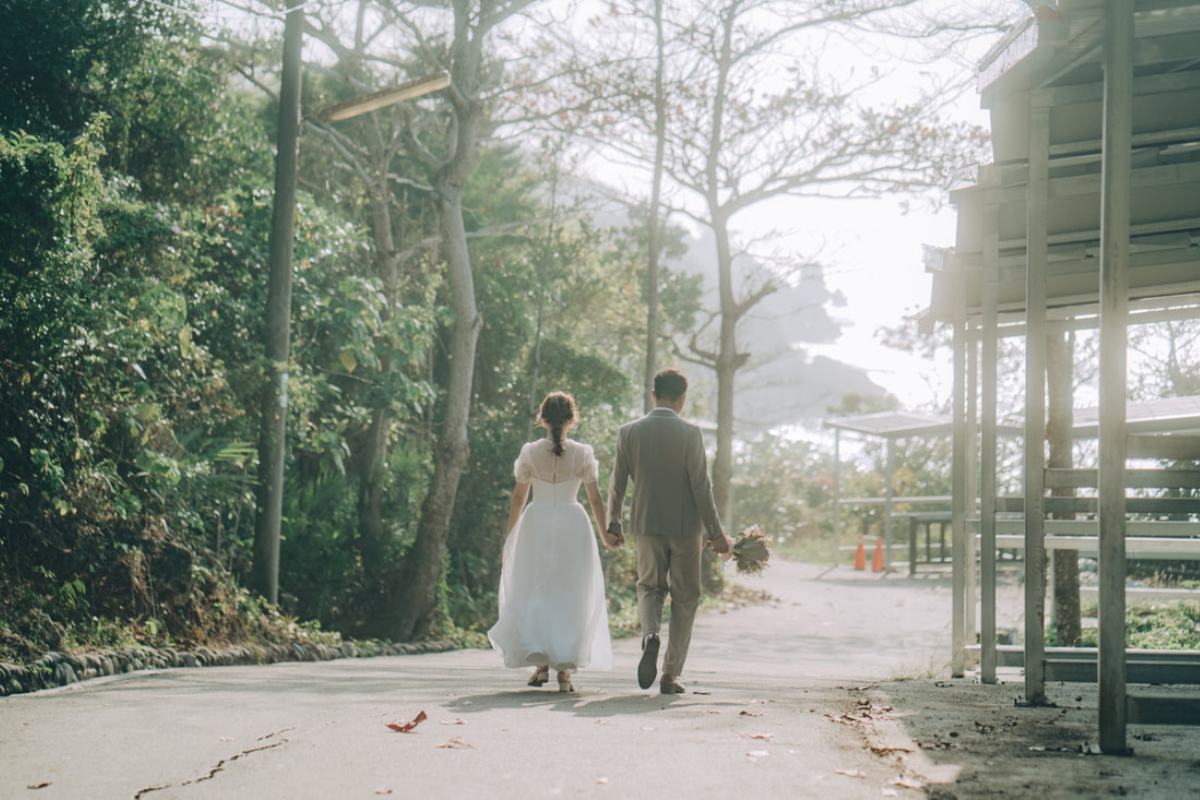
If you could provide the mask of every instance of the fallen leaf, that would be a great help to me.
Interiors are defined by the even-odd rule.
[[[380,787],[382,788],[377,788],[374,792],[374,794],[379,795],[389,795],[393,793],[393,790],[390,788],[384,788]]]
[[[398,723],[383,723],[390,729],[397,732],[401,732],[405,733],[410,732],[419,724],[428,718],[426,713],[423,709],[416,717],[409,721]]]
[[[465,725],[468,723],[460,718],[456,718],[452,720],[441,720],[439,724],[448,725]]]
[[[745,738],[769,741],[773,738],[774,734],[772,733],[756,733],[754,734],[742,734]]]
[[[862,719],[850,717],[844,714],[835,716],[826,712],[824,715],[825,716],[832,721],[844,724],[855,724],[862,721]]]
[[[859,770],[835,770],[836,773],[850,777],[859,778],[864,778],[866,777],[865,773]]]
[[[698,695],[712,695],[711,691],[693,690],[693,694]]]
[[[599,784],[607,784],[608,782],[608,778],[604,777],[600,777],[596,779],[596,783]]]
[[[447,742],[436,746],[440,749],[449,749],[472,748],[474,747],[458,737],[454,737]]]
[[[913,749],[895,746],[872,746],[870,749],[878,755],[887,755],[898,752],[909,753],[913,752]]]
[[[907,778],[900,776],[890,781],[890,785],[919,790],[925,788],[925,784],[917,779]]]
[[[769,751],[761,750],[753,750],[746,753],[747,757],[756,758],[766,757],[770,755]]]
[[[757,717],[763,716],[763,714],[758,712],[752,712],[745,710],[740,711],[740,716],[744,716]]]
[[[39,789],[47,787],[51,785],[51,782],[47,781],[41,783],[35,784],[31,784],[27,785],[27,789]]]

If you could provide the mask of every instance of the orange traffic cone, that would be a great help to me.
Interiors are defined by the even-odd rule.
[[[858,542],[854,563],[854,570],[863,571],[866,569],[866,563],[864,546],[862,537],[860,535]]]
[[[872,572],[883,572],[885,567],[884,560],[884,555],[882,547],[882,538],[877,536],[877,542],[872,564]]]

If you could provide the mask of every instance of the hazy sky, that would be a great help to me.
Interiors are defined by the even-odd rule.
[[[922,264],[922,245],[953,246],[955,234],[955,212],[945,196],[919,198],[892,196],[875,199],[852,200],[780,199],[761,203],[735,217],[731,225],[743,241],[774,231],[791,233],[774,241],[776,245],[807,255],[819,251],[827,290],[845,297],[844,305],[827,307],[828,313],[846,323],[835,342],[807,346],[809,356],[824,356],[865,370],[870,379],[898,397],[909,408],[941,404],[950,391],[951,364],[927,362],[882,346],[875,335],[878,328],[900,326],[904,316],[928,306],[931,281]],[[884,106],[911,96],[931,81],[973,81],[973,64],[998,37],[981,37],[959,58],[907,64],[881,47],[864,48],[834,37],[822,37],[817,44],[821,72],[844,82],[859,84],[874,64],[884,77],[859,95]],[[979,95],[970,87],[946,111],[944,119],[988,126],[988,114],[979,108]],[[646,177],[633,174],[622,180],[626,193],[641,196],[648,194]],[[604,164],[603,178],[613,180],[612,164]],[[998,0],[993,7],[1013,7],[1012,1]],[[916,55],[911,45],[907,55]],[[688,224],[678,216],[673,221]]]

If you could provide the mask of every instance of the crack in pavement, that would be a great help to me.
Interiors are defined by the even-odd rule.
[[[211,779],[224,770],[226,765],[230,764],[247,755],[275,748],[287,743],[288,739],[282,738],[277,741],[257,747],[244,750],[226,759],[221,759],[209,770],[208,774],[179,784],[182,787],[202,782]],[[140,800],[147,794],[169,788],[175,784],[168,783],[163,785],[147,787],[140,790],[134,795],[134,800]],[[293,728],[285,728],[260,737],[255,741],[261,741],[271,738]]]

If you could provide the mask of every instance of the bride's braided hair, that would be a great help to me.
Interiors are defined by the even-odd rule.
[[[552,392],[545,397],[540,408],[539,417],[543,424],[550,430],[554,446],[555,455],[560,456],[564,454],[563,439],[564,427],[576,421],[575,399],[569,394],[562,392]]]

